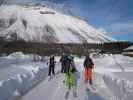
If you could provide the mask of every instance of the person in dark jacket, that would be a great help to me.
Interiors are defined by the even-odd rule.
[[[88,80],[91,86],[92,83],[92,69],[94,68],[94,64],[92,60],[89,55],[86,55],[86,57],[84,61],[84,70],[85,68],[84,73],[85,83],[88,83]]]
[[[67,73],[70,67],[72,59],[70,55],[68,54],[66,54],[62,56],[60,60],[60,61],[62,65],[61,72],[63,73]]]
[[[49,71],[48,75],[51,76],[51,72],[54,76],[55,74],[55,70],[54,72],[55,66],[55,57],[53,56],[51,56],[49,62]]]
[[[68,55],[65,59],[65,73],[68,73],[71,66],[72,59],[70,55]]]
[[[61,73],[65,73],[66,63],[66,56],[67,55],[63,54],[60,59],[61,65]]]

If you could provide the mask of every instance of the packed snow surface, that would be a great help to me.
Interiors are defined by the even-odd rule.
[[[0,66],[1,70],[0,77],[0,100],[6,100],[10,98],[10,100],[15,100],[17,96],[20,100],[42,100],[42,98],[48,100],[65,100],[64,96],[67,90],[64,83],[63,82],[64,78],[63,74],[59,73],[61,65],[59,61],[60,57],[56,57],[56,71],[55,69],[56,74],[50,81],[48,76],[47,78],[48,68],[48,57],[43,57],[43,58],[37,55],[27,54],[29,55],[24,55],[24,54],[20,52],[16,52],[6,57],[0,57]],[[83,75],[83,65],[84,57],[79,58],[75,56],[75,63],[78,70],[79,78],[78,76],[77,91],[78,97],[73,97],[73,92],[70,93],[68,100],[121,100],[132,100],[133,96],[133,82],[132,78],[133,74],[133,58],[128,57],[120,55],[99,55],[95,56],[92,56],[95,65],[93,79],[93,86],[96,90],[95,92],[93,89],[89,91],[91,92],[86,92],[86,86],[84,82]]]

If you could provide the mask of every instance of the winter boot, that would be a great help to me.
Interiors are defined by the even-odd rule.
[[[73,91],[73,97],[77,97],[77,92],[75,91]]]
[[[90,79],[89,82],[90,85],[92,85],[92,79]]]
[[[69,91],[67,91],[65,95],[65,98],[66,100],[69,96]]]

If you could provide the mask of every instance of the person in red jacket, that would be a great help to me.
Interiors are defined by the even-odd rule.
[[[91,86],[92,84],[92,69],[94,68],[94,64],[92,60],[89,55],[90,54],[86,55],[86,57],[84,61],[84,70],[85,68],[84,73],[85,83],[88,83],[88,80]]]

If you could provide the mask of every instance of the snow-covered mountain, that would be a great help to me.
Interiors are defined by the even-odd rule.
[[[39,6],[33,6],[7,5],[2,5],[0,8],[0,37],[8,40],[21,40],[39,42],[43,42],[48,43],[46,42],[65,43],[80,43],[87,42],[91,43],[104,42],[112,41],[112,38],[108,37],[105,33],[106,32],[102,32],[97,29],[96,29],[83,20],[77,17],[69,15],[59,12],[58,11],[48,7],[49,6],[43,5]]]

